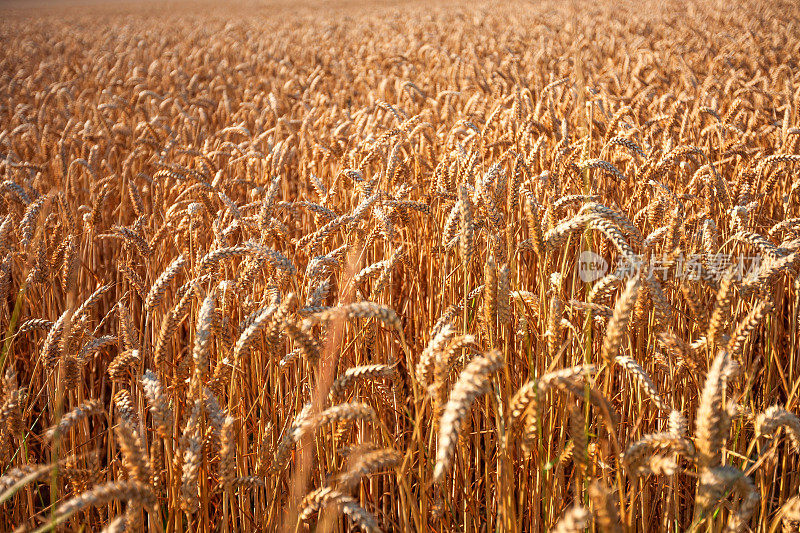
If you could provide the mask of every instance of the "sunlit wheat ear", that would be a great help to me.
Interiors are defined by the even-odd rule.
[[[437,359],[445,348],[447,344],[455,335],[455,331],[451,323],[445,321],[436,333],[432,332],[432,337],[423,351],[417,364],[415,370],[415,376],[418,381],[424,388],[434,384],[434,378],[435,364]]]
[[[323,425],[346,421],[367,420],[376,420],[376,414],[373,408],[366,404],[357,402],[338,404],[330,407],[321,412],[311,421],[310,426],[314,429],[318,428]]]
[[[611,318],[613,311],[610,307],[601,304],[587,303],[572,299],[567,303],[571,309],[588,312],[590,311],[596,321],[601,319],[605,320]]]
[[[203,409],[201,399],[196,399],[193,405],[191,414],[183,430],[181,437],[182,459],[182,469],[180,490],[181,496],[181,506],[188,514],[197,511],[200,505],[198,483],[202,458],[202,439],[200,421]]]
[[[586,211],[596,213],[605,219],[614,223],[622,233],[622,237],[631,241],[634,247],[638,249],[642,248],[643,242],[643,237],[638,227],[626,216],[622,213],[598,202],[593,201],[586,204],[581,208],[581,212]],[[614,243],[620,253],[623,253],[627,246],[627,241],[622,241],[626,243],[618,242]],[[608,238],[613,240],[619,238],[613,230],[608,234],[602,228],[598,227]]]
[[[653,402],[658,409],[665,413],[671,412],[671,408],[665,400],[660,395],[655,384],[647,373],[637,362],[627,355],[620,355],[615,358],[616,362],[625,369],[628,374],[638,383],[641,388]]]
[[[253,489],[262,488],[262,490],[266,486],[263,478],[258,476],[241,476],[234,479],[233,486],[235,488]]]
[[[442,247],[448,250],[455,246],[459,239],[459,228],[461,212],[461,206],[460,201],[457,201],[450,209],[444,223],[441,233],[441,239],[440,243]]]
[[[712,342],[720,345],[723,331],[729,321],[731,313],[732,302],[736,285],[736,275],[735,270],[729,269],[724,275],[720,283],[713,312],[709,321],[709,328],[706,337]]]
[[[468,265],[474,252],[474,233],[473,204],[468,189],[463,185],[459,187],[460,219],[461,228],[460,233],[460,252],[463,265]]]
[[[173,412],[167,397],[160,382],[152,371],[146,370],[141,380],[142,388],[149,404],[154,426],[158,432],[160,437],[164,439],[171,437],[173,422]]]
[[[312,403],[306,403],[287,429],[284,432],[276,447],[272,464],[269,470],[273,473],[280,473],[286,465],[290,453],[296,443],[307,433],[314,427],[313,422]]]
[[[727,351],[733,359],[737,359],[742,356],[745,344],[752,334],[761,324],[763,320],[772,310],[774,305],[770,299],[764,299],[757,304],[740,323],[732,335],[727,347]]]
[[[682,437],[686,436],[688,433],[688,422],[685,415],[681,412],[676,410],[672,410],[669,415],[668,420],[668,432],[674,435]]]
[[[725,466],[701,469],[698,487],[696,504],[701,511],[701,516],[709,518],[715,507],[721,504],[723,500],[731,494],[738,500],[738,504],[729,516],[726,530],[733,532],[744,531],[746,526],[757,507],[760,498],[752,480],[737,468]]]
[[[485,392],[489,387],[491,375],[502,367],[504,362],[501,352],[494,350],[472,360],[462,372],[451,392],[440,421],[440,425],[435,466],[433,477],[435,482],[441,482],[451,465],[461,427],[474,400]]]
[[[337,487],[343,492],[347,493],[353,491],[358,485],[361,479],[373,473],[390,470],[398,466],[402,460],[402,456],[398,451],[390,449],[382,449],[365,452],[357,456],[355,460],[347,470],[337,477]]]
[[[23,322],[18,328],[15,334],[15,337],[22,337],[26,335],[31,334],[34,332],[49,331],[53,324],[53,322],[49,320],[40,318],[32,318]]]
[[[47,196],[42,196],[27,207],[20,223],[20,228],[22,235],[21,245],[26,248],[34,236],[34,232],[36,231],[36,222],[38,217],[41,212],[44,205],[48,198]]]
[[[107,292],[113,287],[113,284],[106,284],[108,285],[103,285],[96,289],[75,311],[73,318],[74,321],[78,321],[90,311],[93,307],[97,305],[105,294]]]
[[[613,496],[611,491],[602,481],[596,480],[589,485],[588,494],[592,507],[592,513],[596,523],[600,530],[605,532],[620,533],[624,531],[619,514],[617,497]]]
[[[782,525],[782,529],[783,533],[796,533],[800,528],[800,496],[794,496],[786,501],[783,505],[780,510]]]
[[[381,531],[376,520],[373,515],[360,506],[355,499],[340,492],[330,487],[323,487],[308,494],[303,500],[300,505],[299,521],[304,522],[308,520],[316,513],[328,507],[336,506],[356,525],[362,530],[368,533],[378,533]]]
[[[770,295],[770,290],[783,274],[789,272],[796,272],[800,259],[800,252],[796,251],[777,259],[773,259],[763,262],[756,278],[748,280],[743,287],[745,294],[750,294],[754,293],[766,298]]]
[[[173,335],[177,330],[181,321],[191,305],[196,293],[194,286],[190,286],[180,298],[177,304],[171,309],[167,313],[162,320],[158,335],[154,352],[154,362],[158,367],[163,362],[167,351],[167,346]]]
[[[724,351],[720,351],[715,358],[708,372],[701,396],[696,418],[695,437],[697,452],[698,464],[705,468],[715,466],[720,463],[720,454],[724,440],[728,434],[729,422],[724,408],[723,399],[726,375],[730,370],[731,363],[729,355]]]
[[[269,185],[259,207],[259,223],[262,231],[269,226],[269,222],[273,212],[280,189],[281,176],[276,176],[270,180]]]
[[[309,363],[314,364],[318,361],[322,349],[316,339],[302,330],[300,325],[294,319],[287,319],[283,321],[283,329],[294,344],[301,354]]]
[[[54,466],[50,464],[29,464],[10,468],[0,478],[0,494],[4,494],[8,491],[18,490],[26,485],[51,476]]]
[[[77,359],[74,356],[69,355],[62,357],[61,364],[62,369],[64,386],[69,390],[75,389],[78,385],[81,374],[81,369]]]
[[[121,343],[125,350],[139,350],[140,346],[139,341],[139,335],[132,318],[128,304],[125,300],[121,300],[117,306],[117,311],[119,318],[119,335]]]
[[[666,238],[667,232],[669,228],[666,226],[662,226],[657,228],[647,235],[642,244],[643,250],[645,252],[648,254],[652,253],[652,250],[656,243],[663,241]]]
[[[134,365],[138,364],[141,359],[139,350],[131,349],[120,353],[115,357],[109,365],[107,370],[109,377],[113,380],[121,380],[125,378]]]
[[[647,275],[645,279],[650,299],[654,303],[656,323],[656,329],[663,330],[673,322],[673,317],[672,308],[664,292],[662,284],[654,275]]]
[[[593,218],[587,225],[588,228],[595,229],[604,235],[615,247],[619,253],[627,262],[635,259],[634,249],[628,243],[622,232],[613,222],[604,218]]]
[[[159,306],[163,299],[170,284],[186,264],[186,259],[184,255],[180,255],[162,272],[153,284],[149,291],[145,300],[145,306],[147,310],[151,310]]]
[[[776,246],[766,238],[756,233],[747,231],[740,231],[731,236],[731,239],[750,244],[754,248],[760,251],[763,256],[768,259],[776,259],[780,256]]]
[[[146,289],[145,288],[144,282],[139,274],[132,268],[125,264],[119,264],[117,267],[123,278],[127,280],[131,287],[135,289],[135,293],[139,295],[139,298],[145,298]]]
[[[708,218],[703,224],[702,243],[705,254],[710,258],[716,255],[719,245],[719,238],[716,225],[714,221]]]
[[[491,329],[496,321],[498,303],[497,298],[498,283],[497,276],[497,270],[495,261],[493,257],[489,255],[484,266],[484,304],[483,308],[484,314],[484,321]]]
[[[254,253],[256,250],[253,246],[245,245],[236,246],[221,248],[208,253],[202,257],[199,263],[199,269],[201,274],[207,274],[216,269],[221,261]]]
[[[60,356],[61,344],[61,339],[64,332],[65,324],[69,311],[65,311],[51,327],[42,347],[41,355],[44,365],[48,368],[54,368]]]
[[[691,372],[699,372],[701,367],[705,365],[704,356],[701,359],[693,348],[686,341],[671,333],[663,332],[658,335],[658,340],[670,356],[676,359],[679,366],[688,368]]]
[[[65,293],[70,293],[73,289],[77,281],[78,267],[80,262],[80,258],[78,254],[78,245],[75,244],[75,235],[70,235],[65,244],[61,283],[62,289]]]
[[[586,418],[580,406],[570,403],[568,407],[569,409],[569,434],[573,443],[572,453],[576,467],[583,473],[588,466],[588,436],[586,432]]]
[[[441,350],[437,353],[434,368],[434,378],[433,383],[429,385],[428,390],[435,402],[435,408],[439,410],[444,407],[447,392],[446,387],[446,382],[449,375],[458,369],[461,365],[452,365],[455,358],[462,350],[467,349],[478,353],[479,349],[477,339],[471,335],[462,335],[451,338],[445,349]]]
[[[324,322],[335,320],[338,318],[355,318],[362,319],[375,318],[387,326],[393,328],[399,332],[402,332],[402,323],[396,312],[391,308],[372,302],[363,301],[327,309],[315,314],[319,319]]]
[[[405,255],[405,248],[401,245],[390,255],[372,289],[372,299],[375,299],[382,293],[389,283],[389,279],[397,264],[402,261],[402,260]]]
[[[195,340],[192,355],[195,367],[195,373],[200,383],[204,383],[206,374],[209,369],[209,361],[211,346],[211,339],[216,316],[215,310],[217,301],[215,291],[210,291],[204,300],[198,315],[195,336]]]
[[[755,428],[757,436],[774,436],[777,430],[782,427],[785,428],[793,448],[796,453],[800,453],[800,418],[780,406],[776,405],[769,408],[755,418]]]
[[[6,372],[3,378],[4,385],[3,390],[2,404],[0,406],[0,428],[4,428],[9,434],[21,439],[24,430],[23,421],[23,414],[25,400],[27,399],[27,387],[18,387],[16,373],[13,368],[9,367]]]
[[[499,273],[497,297],[498,301],[498,319],[501,325],[510,325],[512,318],[511,295],[511,284],[510,277],[511,275],[509,266],[506,264],[500,268]]]
[[[119,339],[113,335],[105,335],[100,337],[93,339],[80,348],[76,357],[78,363],[82,365],[85,364],[90,357],[117,344]]]
[[[541,402],[544,396],[549,389],[560,382],[577,381],[593,373],[596,368],[592,365],[584,365],[564,369],[545,374],[537,379],[530,380],[517,390],[509,404],[508,426],[512,428],[517,425],[524,414],[530,409],[533,414],[538,417]]]
[[[149,486],[139,482],[130,480],[109,482],[95,487],[59,505],[55,511],[55,516],[60,519],[72,516],[82,510],[92,507],[100,507],[111,501],[117,500],[127,502],[134,502],[140,504],[149,509],[155,508],[156,500],[155,495]]]
[[[551,533],[582,533],[590,526],[592,515],[586,508],[579,506],[575,506],[565,512],[552,529],[550,529]]]
[[[279,349],[285,337],[285,323],[291,319],[293,321],[293,314],[299,304],[299,299],[295,293],[290,293],[281,301],[279,292],[276,292],[275,296],[272,300],[272,303],[277,306],[274,314],[266,330],[267,341],[271,349],[274,351]]]
[[[618,298],[614,308],[613,314],[608,323],[601,350],[601,358],[606,362],[610,364],[618,354],[624,338],[627,332],[627,328],[633,309],[641,280],[641,276],[633,276],[627,283],[623,291]]]
[[[236,445],[235,418],[226,416],[221,428],[221,434],[220,438],[221,442],[219,455],[220,485],[224,488],[232,487],[236,478]]]
[[[770,228],[768,232],[769,238],[777,240],[784,231],[795,232],[797,227],[800,222],[800,218],[795,217],[783,220],[779,222]],[[2,234],[2,227],[0,227],[0,234]]]
[[[306,308],[312,308],[321,307],[328,296],[331,288],[330,280],[325,279],[313,288],[306,302]]]
[[[590,169],[596,169],[601,170],[608,175],[613,177],[622,182],[626,181],[625,176],[612,164],[607,161],[596,159],[588,159],[590,160],[581,161],[578,166],[581,170]]]
[[[394,366],[380,364],[374,365],[367,365],[349,368],[341,375],[334,380],[329,391],[328,400],[329,404],[334,404],[340,401],[348,391],[354,387],[357,383],[371,381],[377,379],[394,379],[397,375],[397,368]]]
[[[11,180],[6,180],[0,183],[0,188],[7,191],[12,192],[14,200],[24,206],[28,206],[31,204],[32,200],[28,193],[18,184]]]
[[[362,287],[362,285],[371,279],[380,275],[380,274],[387,265],[387,261],[381,261],[367,266],[353,276],[351,283],[356,287]]]
[[[131,397],[130,391],[121,388],[112,398],[114,406],[117,416],[123,418],[135,427],[139,424],[139,420],[138,415]]]
[[[577,215],[559,224],[545,233],[543,237],[547,251],[556,252],[562,248],[566,242],[568,237],[573,233],[584,230],[592,221],[596,219],[596,215],[590,215],[585,214],[581,215]]]
[[[221,437],[223,430],[223,426],[225,423],[226,415],[214,393],[208,387],[204,387],[202,394],[202,402],[205,414],[205,418],[209,427],[212,431],[211,435],[206,434],[206,443],[211,443],[216,451],[221,447]]]
[[[89,400],[64,415],[61,419],[58,424],[48,429],[46,435],[49,440],[57,439],[64,435],[72,427],[77,423],[89,416],[104,413],[103,404],[98,400]]]
[[[233,354],[234,363],[238,361],[249,352],[252,346],[257,340],[262,331],[270,324],[278,308],[277,306],[270,306],[262,308],[241,334],[234,347]]]
[[[36,252],[36,258],[31,269],[28,274],[27,279],[28,282],[36,285],[46,283],[52,273],[52,266],[49,261],[45,240],[44,236],[35,248]]]
[[[0,223],[0,253],[4,254],[8,251],[9,245],[9,240],[11,237],[13,229],[14,221],[11,214],[7,214],[3,219],[2,223]]]
[[[122,417],[115,429],[115,434],[123,456],[123,464],[128,472],[129,478],[134,479],[144,484],[151,484],[153,481],[153,473],[149,457],[141,438],[134,427]]]
[[[694,446],[690,440],[672,433],[666,433],[654,433],[646,435],[628,446],[621,458],[622,462],[633,474],[638,475],[645,473],[659,473],[670,475],[675,472],[676,466],[674,458],[675,453],[690,458],[694,456]],[[659,467],[657,472],[652,467],[652,461],[655,458],[668,459],[671,465],[667,467],[667,462],[658,462]]]
[[[609,274],[600,279],[593,285],[586,300],[590,303],[603,303],[604,300],[617,285],[621,283],[621,279],[614,274]]]

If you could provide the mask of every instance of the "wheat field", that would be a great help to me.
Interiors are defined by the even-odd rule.
[[[509,4],[389,2],[364,8],[356,2],[109,4],[0,8],[0,531],[306,532],[449,531],[800,531],[800,492],[800,7],[793,2],[732,1],[563,3],[549,0]]]

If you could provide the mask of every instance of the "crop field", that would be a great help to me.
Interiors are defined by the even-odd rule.
[[[307,532],[501,532],[800,531],[800,4],[736,0],[467,3],[322,1],[315,3],[71,2],[0,6],[0,531]]]

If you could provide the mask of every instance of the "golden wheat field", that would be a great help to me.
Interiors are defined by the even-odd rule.
[[[320,2],[307,4],[120,3],[0,9],[0,531],[447,532],[799,531],[800,517],[800,7],[793,2],[731,1],[565,3],[548,1],[502,4]]]

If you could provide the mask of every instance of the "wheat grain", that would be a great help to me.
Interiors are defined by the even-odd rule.
[[[451,392],[440,421],[440,428],[435,467],[433,476],[435,481],[440,482],[449,468],[455,449],[456,440],[465,417],[473,401],[487,389],[487,380],[493,373],[501,368],[503,364],[502,355],[497,351],[493,351],[472,360],[462,372]]]

